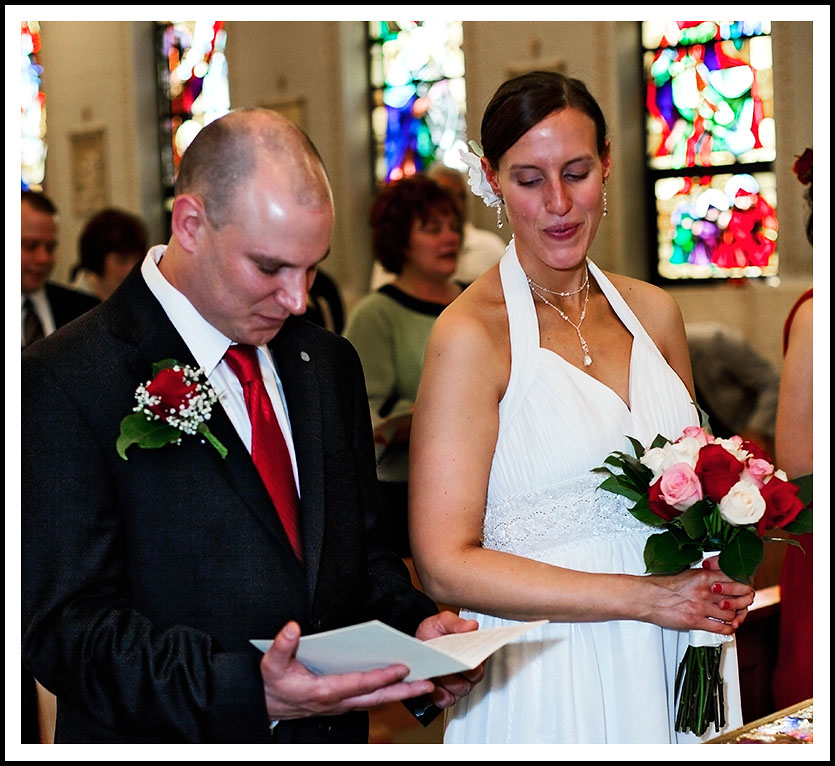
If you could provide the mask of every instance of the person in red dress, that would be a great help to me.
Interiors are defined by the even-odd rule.
[[[777,463],[792,478],[812,473],[813,463],[812,368],[813,355],[812,336],[813,314],[812,288],[808,288],[796,301],[785,322],[783,343],[784,363],[781,378],[776,425],[775,450]],[[812,697],[812,595],[813,565],[812,532],[797,537],[803,549],[788,544],[780,579],[781,603],[778,653],[772,685],[774,702],[778,710]],[[808,184],[806,196],[810,209],[806,232],[810,245],[812,241],[812,149],[806,149],[793,167],[801,183]]]

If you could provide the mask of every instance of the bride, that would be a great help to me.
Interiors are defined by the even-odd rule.
[[[604,116],[582,82],[553,73],[535,72],[504,82],[487,106],[482,123],[483,159],[470,158],[472,187],[507,220],[515,235],[502,261],[473,283],[437,320],[430,339],[413,421],[410,475],[410,528],[412,552],[421,583],[437,602],[459,605],[485,629],[519,620],[549,620],[489,658],[486,679],[450,711],[444,741],[455,743],[650,743],[697,742],[695,735],[675,732],[674,676],[692,628],[731,636],[745,618],[753,589],[724,575],[713,558],[704,567],[670,575],[645,575],[642,553],[648,533],[627,511],[624,498],[598,490],[601,476],[589,472],[615,450],[628,450],[627,434],[647,444],[659,433],[675,435],[698,420],[683,320],[673,298],[656,286],[603,271],[586,257],[606,208],[606,182],[612,166]],[[723,652],[727,729],[741,725],[735,645],[731,640]]]

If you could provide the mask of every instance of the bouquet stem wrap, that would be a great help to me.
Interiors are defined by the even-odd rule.
[[[722,646],[734,637],[698,630],[690,630],[689,635],[689,645],[676,673],[675,685],[677,705],[675,728],[680,732],[690,731],[701,737],[713,723],[716,733],[725,725],[724,680],[721,675]],[[703,558],[716,554],[708,553]]]

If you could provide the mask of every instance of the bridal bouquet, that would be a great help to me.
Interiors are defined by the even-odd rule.
[[[660,530],[648,538],[643,554],[647,573],[676,573],[700,561],[708,554],[719,552],[718,565],[728,577],[748,583],[763,558],[764,543],[774,541],[800,546],[796,540],[767,536],[769,530],[781,529],[798,535],[811,531],[812,475],[789,481],[784,472],[775,468],[770,457],[755,444],[736,435],[728,439],[717,439],[704,428],[688,427],[674,442],[659,434],[648,449],[630,436],[635,455],[614,451],[596,472],[609,474],[600,488],[625,496],[635,504],[629,510],[637,519]],[[719,674],[722,644],[730,638],[705,631],[691,631],[689,645],[676,676],[677,711],[676,730],[702,735],[713,722],[718,732],[725,722],[723,682]]]

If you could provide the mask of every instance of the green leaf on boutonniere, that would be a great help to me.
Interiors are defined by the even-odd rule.
[[[168,358],[152,364],[152,380],[138,386],[134,395],[136,402],[132,413],[124,417],[120,424],[120,433],[116,443],[117,454],[124,460],[128,460],[127,449],[134,444],[146,449],[162,447],[168,444],[180,444],[184,435],[199,435],[216,449],[223,459],[229,452],[211,432],[205,422],[211,418],[211,409],[218,397],[201,370]]]
[[[218,452],[223,459],[228,455],[228,450],[211,432],[205,423],[201,423],[198,427],[198,431]]]
[[[155,377],[159,371],[180,365],[175,359],[164,359],[166,360],[161,360],[152,364],[152,377]]]
[[[695,545],[683,543],[673,528],[664,532],[650,536],[646,544],[644,552],[644,559],[648,573],[675,573],[688,567],[701,557],[701,553]]]
[[[740,527],[720,552],[718,562],[721,569],[726,575],[740,582],[748,583],[753,574],[763,559],[763,541],[753,531],[745,527]]]
[[[160,420],[151,420],[142,412],[136,412],[123,417],[120,426],[120,434],[116,442],[117,452],[125,461],[127,458],[126,449],[135,443],[142,448],[156,448],[177,442],[183,437],[180,430]]]

